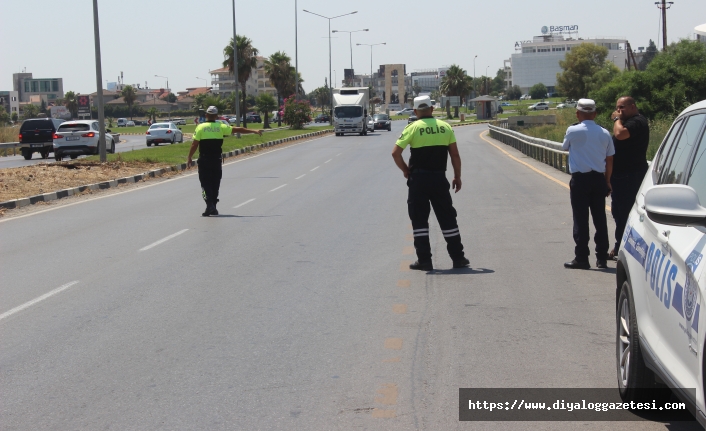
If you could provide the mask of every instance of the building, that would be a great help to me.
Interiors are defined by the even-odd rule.
[[[590,43],[606,47],[608,51],[607,60],[613,62],[618,69],[622,70],[626,68],[627,55],[625,38],[599,38],[587,39],[570,37],[575,31],[559,31],[553,34],[544,26],[542,36],[536,36],[530,41],[516,42],[515,47],[516,53],[512,54],[508,70],[507,60],[505,61],[506,83],[519,86],[522,92],[527,94],[533,85],[541,83],[547,87],[549,93],[556,92],[556,75],[563,71],[559,64],[571,50],[583,43]],[[566,27],[558,27],[562,29]]]
[[[269,77],[266,73],[264,67],[265,57],[257,56],[257,67],[253,69],[249,78],[246,82],[246,86],[245,90],[247,95],[257,96],[261,93],[268,93],[276,97],[277,92],[270,82]],[[234,75],[229,72],[227,67],[210,70],[212,87],[210,92],[224,97],[233,93],[235,89],[235,85]]]
[[[703,24],[696,27],[695,28],[696,40],[702,43],[706,44],[706,24]]]
[[[15,73],[13,76],[13,91],[18,93],[19,102],[28,103],[32,102],[32,99],[36,100],[40,100],[44,99],[48,105],[53,104],[56,99],[60,99],[64,97],[63,82],[63,78],[33,78],[32,73]],[[38,96],[33,98],[32,96]]]
[[[0,91],[0,104],[10,116],[15,112],[19,117],[19,96],[17,91]]]

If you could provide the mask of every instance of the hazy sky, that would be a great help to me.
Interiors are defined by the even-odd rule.
[[[370,48],[354,44],[386,42],[386,46],[373,47],[373,69],[382,64],[406,63],[408,71],[458,64],[473,75],[473,57],[478,54],[475,65],[476,75],[493,74],[514,51],[515,42],[539,35],[542,26],[579,25],[580,37],[614,36],[627,38],[633,47],[646,46],[651,38],[661,47],[660,16],[653,0],[536,0],[498,0],[494,1],[462,0],[423,1],[419,0],[368,0],[348,1],[298,0],[299,66],[306,92],[324,84],[324,77],[328,77],[328,21],[301,11],[306,9],[329,17],[358,10],[357,14],[331,20],[331,28],[341,30],[371,29],[353,35],[353,65],[357,73],[370,73]],[[167,76],[174,92],[190,87],[203,86],[210,70],[221,67],[224,48],[232,36],[232,0],[99,0],[103,80],[112,82],[123,71],[126,84],[147,82],[150,88],[165,87],[166,80],[153,75]],[[88,93],[96,91],[92,6],[92,0],[0,0],[0,90],[12,90],[12,74],[25,69],[37,78],[63,78],[65,91]],[[282,49],[294,59],[295,50],[294,0],[236,1],[237,32],[250,38],[263,57]],[[677,0],[668,13],[668,41],[694,37],[694,27],[706,23],[706,0]],[[350,66],[349,35],[340,33],[332,35],[332,66],[340,83],[344,69]]]

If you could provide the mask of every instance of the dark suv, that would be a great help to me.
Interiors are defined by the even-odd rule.
[[[246,115],[246,119],[248,123],[260,123],[263,121],[262,120],[259,114],[250,112],[252,113],[250,113]]]
[[[28,119],[23,122],[20,128],[19,135],[19,141],[21,148],[21,152],[26,160],[30,160],[34,152],[39,152],[43,159],[48,158],[50,152],[53,152],[53,136],[59,126],[64,120],[49,118],[39,118],[35,119]]]

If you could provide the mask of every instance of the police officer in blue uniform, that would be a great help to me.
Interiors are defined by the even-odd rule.
[[[570,194],[573,216],[573,235],[575,243],[575,258],[563,265],[570,269],[590,269],[589,258],[589,210],[596,230],[594,241],[598,268],[607,268],[608,249],[609,245],[605,204],[605,198],[611,194],[611,175],[615,151],[612,139],[608,131],[595,123],[596,111],[595,101],[589,99],[579,99],[576,114],[579,122],[568,128],[563,142],[563,149],[569,151],[569,168],[571,173]]]

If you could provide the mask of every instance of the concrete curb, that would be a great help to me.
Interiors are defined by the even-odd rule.
[[[23,198],[2,202],[0,202],[0,208],[7,209],[12,209],[19,208],[34,204],[38,202],[47,202],[79,194],[89,190],[98,190],[116,187],[121,184],[135,183],[149,177],[153,178],[161,176],[167,172],[180,171],[187,169],[187,163],[177,165],[158,169],[131,176],[98,183],[85,185]],[[223,154],[223,158],[229,158],[288,142],[332,133],[333,129],[328,130],[323,130],[254,145],[231,151]],[[194,167],[198,162],[193,162]]]

